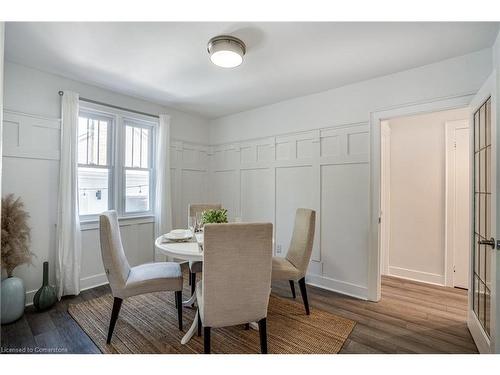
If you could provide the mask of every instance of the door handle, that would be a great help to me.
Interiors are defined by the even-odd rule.
[[[487,245],[491,246],[492,249],[495,249],[495,239],[493,238],[488,239],[490,240],[480,240],[477,242],[481,245]]]

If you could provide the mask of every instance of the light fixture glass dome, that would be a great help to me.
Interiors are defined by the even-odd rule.
[[[208,43],[207,49],[211,60],[215,65],[226,68],[232,68],[240,65],[243,61],[243,57],[246,51],[245,44],[240,39],[230,36],[220,35],[222,36],[217,36],[211,39]]]

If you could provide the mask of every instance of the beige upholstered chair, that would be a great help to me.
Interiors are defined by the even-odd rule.
[[[100,239],[102,258],[105,270],[111,289],[114,300],[111,318],[108,332],[107,343],[110,343],[113,332],[119,313],[123,299],[137,295],[161,291],[175,291],[175,296],[178,314],[178,322],[179,330],[182,330],[182,294],[183,280],[180,265],[172,262],[164,262],[145,264],[134,267],[130,267],[125,255],[122,244],[117,215],[115,211],[107,211],[100,215]]]
[[[198,335],[203,324],[204,329],[204,353],[210,353],[210,338],[211,328],[216,328],[258,322],[260,335],[261,353],[267,353],[267,344],[266,321],[271,284],[272,244],[273,227],[271,223],[236,223],[232,224],[206,224],[204,231],[204,259],[202,280],[198,282],[196,288],[198,307]]]
[[[202,272],[203,264],[201,261],[189,261],[189,283],[191,286],[191,291],[192,295],[195,291],[196,279],[196,273]],[[198,213],[211,209],[221,209],[223,205],[219,204],[190,204],[188,208],[188,217],[194,217]]]
[[[272,281],[282,281],[287,280],[289,281],[293,297],[295,299],[295,289],[294,282],[298,281],[307,316],[310,313],[305,282],[305,278],[311,255],[313,246],[315,227],[315,211],[310,209],[297,208],[293,233],[289,249],[285,258],[279,257],[273,257],[272,262]]]

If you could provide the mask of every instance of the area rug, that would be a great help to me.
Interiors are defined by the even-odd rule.
[[[137,354],[156,353],[190,354],[203,353],[203,337],[194,336],[185,346],[180,343],[181,338],[189,328],[193,320],[195,311],[189,308],[183,308],[184,332],[178,331],[177,314],[172,293],[161,292],[148,294],[127,299],[123,302],[119,318],[116,324],[111,345],[105,343],[113,300],[110,294],[74,305],[70,305],[68,309],[70,314],[103,353]],[[269,353],[284,354],[331,354],[338,353],[354,327],[355,322],[312,307],[310,316],[305,315],[303,304],[273,295],[271,295],[268,311],[267,324]],[[212,329],[211,338],[211,353],[260,354],[259,333],[252,329],[244,331],[243,326]]]

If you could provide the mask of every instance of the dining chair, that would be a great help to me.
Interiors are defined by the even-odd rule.
[[[207,224],[204,228],[204,259],[202,280],[196,284],[198,331],[199,335],[203,325],[204,343],[204,353],[210,353],[211,339],[211,329],[258,322],[259,329],[261,353],[267,353],[267,330],[266,325],[267,311],[271,289],[272,242],[273,228],[272,223],[233,223],[231,224]]]
[[[178,318],[178,327],[182,332],[182,297],[183,279],[180,264],[172,262],[163,262],[143,264],[131,268],[124,253],[116,211],[106,211],[100,215],[99,220],[101,253],[104,267],[114,299],[106,344],[110,343],[123,300],[129,297],[153,292],[168,291],[174,291]]]
[[[293,298],[296,298],[294,282],[298,281],[307,316],[310,312],[305,281],[305,277],[311,256],[313,246],[315,227],[315,218],[316,214],[314,210],[302,208],[298,208],[296,212],[294,228],[290,245],[286,257],[272,257],[272,281],[283,281],[288,280],[291,288]]]
[[[196,279],[196,274],[202,272],[203,266],[203,262],[199,261],[189,261],[189,283],[191,287],[191,293],[193,294],[195,293]],[[188,207],[188,217],[195,217],[197,213],[201,213],[207,210],[214,209],[218,210],[222,208],[222,206],[219,202],[219,204],[190,204]]]

